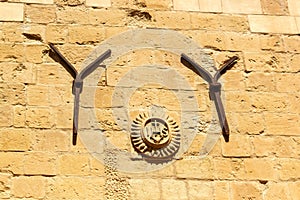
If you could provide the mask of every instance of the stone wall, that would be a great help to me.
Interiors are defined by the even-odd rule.
[[[300,0],[294,0],[95,0],[0,0],[0,199],[202,199],[216,200],[239,199],[274,200],[279,199],[300,200],[300,22]],[[227,115],[231,130],[230,143],[225,143],[221,137],[207,157],[199,158],[198,154],[205,135],[200,130],[189,149],[178,161],[158,171],[141,173],[122,172],[105,166],[91,155],[79,140],[76,146],[71,145],[73,101],[71,89],[72,79],[62,66],[49,57],[49,43],[53,43],[77,69],[81,69],[85,58],[102,42],[118,33],[135,28],[170,29],[175,30],[192,39],[210,55],[218,67],[230,56],[236,55],[240,57],[237,65],[223,76],[223,89]],[[101,98],[95,100],[100,127],[104,130],[111,142],[122,149],[132,150],[129,138],[121,134],[111,114],[111,95],[118,81],[130,68],[144,64],[162,64],[172,67],[185,76],[196,92],[201,116],[204,123],[209,122],[213,105],[207,96],[208,89],[206,83],[178,62],[179,58],[167,52],[145,49],[122,56],[112,65],[100,79],[96,92]],[[130,107],[142,108],[154,103],[163,105],[176,115],[180,109],[171,92],[163,88],[150,87],[138,90],[131,99]]]

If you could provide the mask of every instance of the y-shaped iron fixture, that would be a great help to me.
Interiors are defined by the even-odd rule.
[[[226,73],[226,71],[232,68],[236,62],[238,58],[237,56],[234,56],[226,61],[225,62],[222,67],[218,70],[217,71],[213,77],[209,72],[199,65],[186,55],[185,54],[181,54],[181,62],[187,67],[193,71],[201,77],[206,81],[208,82],[209,86],[209,96],[212,101],[214,101],[215,106],[218,114],[219,122],[222,129],[222,133],[224,138],[226,142],[229,142],[229,128],[228,124],[223,105],[221,99],[220,94],[221,96],[221,85],[218,81],[218,80],[221,76],[222,75]]]
[[[79,73],[77,71],[72,65],[58,50],[53,44],[49,44],[50,47],[52,51],[50,51],[49,56],[54,60],[62,65],[70,74],[74,79],[73,81],[72,92],[73,96],[74,94],[74,101],[73,122],[73,137],[72,141],[73,145],[76,145],[77,139],[78,123],[79,107],[80,95],[82,91],[83,85],[83,79],[85,78],[95,70],[99,65],[102,62],[106,59],[111,56],[111,50],[108,50],[101,55],[95,60],[86,67]],[[101,66],[104,67],[106,66]]]

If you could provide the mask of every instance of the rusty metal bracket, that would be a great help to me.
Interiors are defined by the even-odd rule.
[[[73,121],[73,135],[72,142],[75,146],[77,141],[78,123],[79,109],[80,95],[82,91],[83,87],[83,80],[95,70],[99,65],[101,63],[106,59],[111,56],[111,51],[110,49],[106,51],[95,60],[87,66],[79,73],[77,71],[72,65],[58,50],[53,44],[49,44],[50,47],[52,51],[49,52],[49,56],[54,60],[62,65],[70,74],[73,78],[72,93],[74,96],[74,100]],[[101,67],[105,67],[106,66],[100,65]]]
[[[186,55],[185,54],[181,54],[181,62],[187,67],[193,71],[201,77],[206,81],[208,82],[209,86],[209,96],[212,101],[214,101],[215,106],[218,114],[219,122],[222,129],[222,133],[225,141],[229,143],[229,131],[230,133],[229,127],[225,113],[225,112],[221,99],[221,85],[218,81],[218,80],[222,75],[226,73],[226,71],[232,68],[239,58],[236,56],[234,56],[227,60],[222,66],[215,74],[213,77],[209,72],[199,65]]]

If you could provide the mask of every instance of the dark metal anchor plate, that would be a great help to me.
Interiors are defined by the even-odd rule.
[[[111,51],[110,49],[105,52],[101,55],[95,60],[87,66],[79,73],[77,71],[72,65],[58,50],[53,44],[49,44],[50,47],[52,51],[50,51],[49,56],[54,60],[62,65],[70,74],[73,78],[72,93],[74,96],[74,101],[73,122],[73,137],[72,141],[73,145],[76,145],[77,140],[78,122],[79,109],[80,95],[82,91],[83,87],[83,80],[96,69],[99,65],[101,63],[111,55]],[[101,66],[104,67],[106,66]]]
[[[238,58],[237,56],[234,56],[226,61],[225,62],[222,67],[218,70],[217,71],[213,77],[209,72],[199,65],[186,55],[185,54],[181,54],[181,62],[187,67],[193,71],[201,77],[206,81],[208,82],[209,86],[209,95],[211,100],[214,101],[215,106],[218,114],[219,122],[222,129],[222,133],[224,138],[226,142],[229,142],[229,127],[225,113],[225,112],[221,99],[221,85],[218,81],[218,80],[222,75],[226,73],[226,71],[232,68],[236,62]]]

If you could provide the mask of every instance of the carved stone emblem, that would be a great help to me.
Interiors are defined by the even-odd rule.
[[[166,158],[174,156],[178,150],[180,146],[180,131],[179,127],[175,121],[169,116],[163,117],[159,117],[151,116],[147,113],[143,113],[138,115],[138,116],[133,122],[131,128],[131,141],[133,146],[135,150],[143,156],[147,157],[156,158]]]

